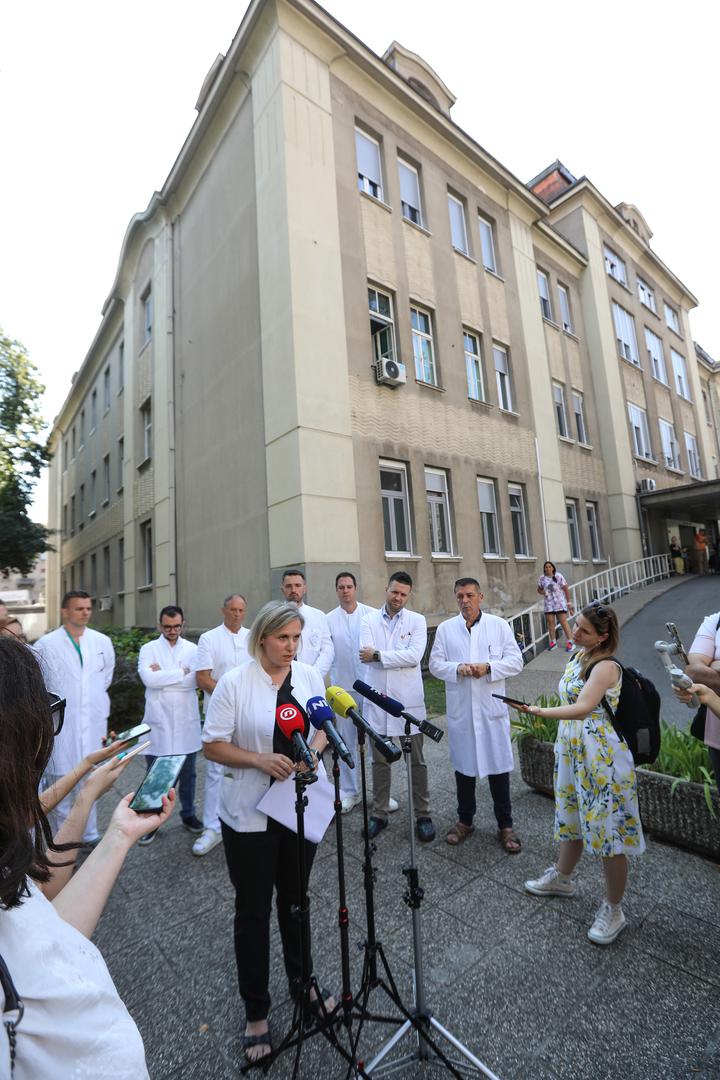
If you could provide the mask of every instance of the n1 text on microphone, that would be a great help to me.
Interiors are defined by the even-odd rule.
[[[353,720],[356,726],[367,734],[381,755],[390,763],[399,760],[403,752],[388,738],[382,735],[371,726],[358,711],[356,702],[348,692],[337,686],[327,687],[326,697],[334,712],[343,718],[348,717]]]
[[[360,680],[356,680],[353,685],[353,689],[361,695],[391,715],[397,718],[401,717],[418,728],[421,732],[433,741],[439,743],[444,735],[443,731],[425,719],[418,719],[406,712],[402,703],[384,694]]]
[[[276,721],[277,725],[285,737],[291,740],[300,760],[305,764],[310,771],[315,771],[315,758],[304,737],[304,721],[300,710],[292,704],[279,705],[276,710]]]
[[[324,732],[330,744],[337,752],[342,761],[351,769],[355,769],[355,762],[351,752],[333,721],[334,713],[325,699],[319,695],[307,700],[306,711],[313,727]]]

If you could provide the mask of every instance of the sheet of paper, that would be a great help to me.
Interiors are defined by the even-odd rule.
[[[305,793],[308,799],[304,816],[304,829],[306,839],[316,843],[320,842],[334,816],[334,787],[327,779],[324,768],[321,762],[317,781],[306,788]],[[275,781],[259,801],[256,808],[293,831],[297,833],[297,820],[295,806],[296,798],[294,778],[290,777],[283,781]]]

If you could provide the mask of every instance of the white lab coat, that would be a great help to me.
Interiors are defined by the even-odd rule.
[[[511,742],[508,709],[504,702],[492,697],[493,693],[505,694],[505,679],[519,673],[523,668],[523,658],[508,623],[501,618],[485,613],[468,633],[464,618],[460,615],[446,621],[438,627],[429,662],[430,673],[446,683],[448,731],[451,761],[455,770],[467,776],[482,777],[510,772],[514,766]],[[491,663],[491,678],[457,677],[457,666],[464,663]]]
[[[334,651],[326,615],[320,610],[304,603],[299,605],[298,609],[304,620],[300,645],[296,659],[301,662],[315,667],[324,679],[330,670],[333,661]]]
[[[354,611],[350,615],[339,605],[327,615],[334,651],[334,658],[330,673],[330,682],[352,693],[353,684],[357,679],[368,681],[366,667],[359,659],[360,638],[362,619],[373,611],[371,607],[358,603]],[[360,767],[356,752],[357,744],[357,729],[351,719],[337,717],[335,722],[355,760],[355,768],[351,770],[344,762],[340,761],[340,786],[343,797],[358,794],[360,789]]]
[[[73,642],[64,628],[60,627],[42,637],[34,647],[40,661],[47,689],[65,698],[67,703],[63,728],[55,740],[52,755],[46,771],[56,777],[65,774],[87,754],[101,748],[102,740],[107,733],[107,723],[110,710],[110,701],[107,691],[112,680],[115,662],[115,655],[112,643],[107,636],[89,628],[85,629],[78,641],[82,655],[82,666]]]
[[[242,627],[234,634],[224,624],[220,625],[202,634],[198,641],[196,660],[196,671],[209,670],[211,678],[216,682],[228,671],[248,661],[249,655],[247,648],[249,629]],[[204,692],[204,703],[206,714],[209,707],[211,694]]]
[[[162,636],[142,646],[138,659],[138,673],[146,688],[144,721],[151,726],[150,743],[147,753],[154,756],[194,753],[201,748],[201,735],[199,705],[196,690],[196,645],[181,638],[171,647]],[[157,672],[150,669],[153,662],[161,667]],[[184,666],[191,670],[186,676],[183,671]]]
[[[365,673],[363,680],[381,692],[401,702],[406,710],[422,720],[426,715],[421,663],[427,644],[427,625],[423,615],[403,608],[391,623],[384,618],[384,606],[363,617],[361,628],[361,647],[370,646],[380,654],[380,662],[362,663]],[[382,734],[397,736],[405,733],[405,721],[391,716],[379,707],[365,700],[362,705],[363,716]],[[412,726],[410,734],[419,734],[418,729]]]

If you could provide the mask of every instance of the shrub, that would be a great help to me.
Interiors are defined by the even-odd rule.
[[[682,781],[703,784],[705,801],[711,814],[716,817],[712,797],[713,777],[710,759],[707,747],[688,732],[662,721],[661,726],[662,735],[660,752],[655,762],[642,768],[667,775],[675,778],[670,791],[674,792]]]
[[[137,659],[141,646],[158,635],[138,628],[127,629],[108,627],[103,630],[112,641],[116,652],[116,664],[112,683],[108,691],[111,703],[111,707],[108,723],[108,730],[123,731],[137,724],[142,720],[145,702],[144,687],[137,673]]]

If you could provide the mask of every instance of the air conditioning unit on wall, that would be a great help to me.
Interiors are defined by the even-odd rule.
[[[398,386],[406,383],[406,374],[405,365],[391,358],[383,358],[375,362],[375,369],[376,379],[379,384],[383,384],[391,386]]]
[[[656,480],[652,478],[642,478],[638,484],[638,490],[642,493],[655,491],[657,486]]]

